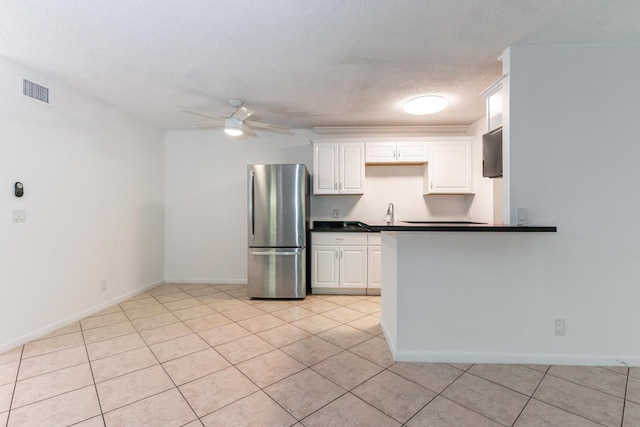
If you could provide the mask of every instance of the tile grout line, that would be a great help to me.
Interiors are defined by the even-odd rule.
[[[630,370],[627,366],[627,375],[626,379],[624,396],[623,400],[622,415],[620,425],[622,427],[624,426],[625,414],[626,407],[627,401],[627,396],[629,384],[630,374]]]
[[[588,385],[583,384],[564,378],[547,372],[545,375],[551,377],[565,381],[575,385],[589,389],[593,391],[599,392],[618,399],[626,399],[626,385],[625,388],[625,392],[624,397],[617,396],[605,391],[594,388]],[[617,375],[623,375],[618,373],[614,373]],[[591,367],[600,367],[598,366],[588,366]],[[626,381],[628,383],[628,375]]]
[[[546,404],[564,412],[571,414],[578,417],[600,425],[604,425],[602,422],[589,418],[585,416],[561,407],[553,403],[535,398],[534,398],[532,394],[531,400],[534,400]],[[548,369],[540,383],[541,384],[547,376],[555,378],[566,381],[577,386],[587,388],[591,390],[605,394],[619,399],[619,397],[608,394],[583,385],[566,380],[564,378],[558,377],[548,373]],[[622,412],[621,419],[624,417]],[[550,365],[549,367],[549,368],[553,365]],[[527,406],[529,403],[527,401]]]
[[[475,377],[482,379],[486,381],[492,382],[469,372],[472,367],[477,364],[470,364],[466,369],[461,369],[462,373],[458,376],[445,387],[426,405],[417,412],[410,418],[413,418],[421,411],[430,403],[438,397],[441,397],[455,404],[479,415],[486,419],[506,427],[509,427],[496,420],[469,407],[451,399],[442,394],[457,381],[466,373]],[[509,388],[496,383],[492,383],[508,389],[511,391],[518,392]],[[446,363],[446,365],[454,367],[452,364]]]
[[[16,375],[15,380],[13,384],[13,388],[9,405],[9,408],[7,412],[7,419],[5,425],[5,427],[7,427],[11,418],[11,414],[12,410],[13,402],[15,395],[20,369],[22,365],[22,359],[24,352],[24,345],[22,345],[21,348],[20,352],[20,356],[18,360],[18,368],[16,371]]]
[[[527,401],[512,424],[513,425],[515,425],[520,417],[521,417],[524,411],[529,405],[532,400],[534,400],[533,396],[538,389],[541,385],[545,378],[548,374],[550,367],[548,366],[544,373],[543,377],[540,380],[531,394],[528,398]]]
[[[163,364],[158,358],[144,338],[138,330],[138,333],[150,352],[156,360],[163,371],[167,376],[170,380],[174,387],[187,404],[191,410],[196,419],[201,422],[201,419],[196,412],[192,405],[182,392],[179,387],[171,376],[166,370],[165,366]],[[168,390],[164,390],[151,396],[148,396],[135,402],[131,402],[129,405],[149,398],[166,392]],[[165,305],[152,296],[154,299],[164,306]],[[184,322],[178,318],[180,322],[184,325]],[[168,311],[175,316],[171,310]],[[194,419],[188,423],[195,421]],[[189,326],[185,325],[187,328]],[[126,405],[122,407],[129,406]]]
[[[271,396],[264,392],[262,388],[256,384],[252,379],[248,377],[233,363],[225,356],[219,352],[212,346],[194,330],[186,324],[184,322],[182,319],[178,318],[180,323],[181,323],[190,330],[207,344],[211,350],[215,351],[217,354],[230,364],[230,367],[232,367],[256,386],[258,390],[250,394],[227,404],[209,413],[203,415],[202,417],[197,414],[191,403],[184,395],[171,376],[166,370],[163,364],[159,360],[151,348],[149,346],[149,349],[152,353],[165,372],[172,382],[184,400],[185,400],[196,417],[198,421],[202,422],[202,418],[212,414],[236,402],[254,394],[258,392],[258,391],[262,391],[272,400]],[[237,324],[237,322],[224,316],[223,312],[220,312],[214,309],[215,312],[220,314],[231,321],[232,323]],[[205,376],[193,379],[194,380],[189,381],[182,385],[188,384],[203,378],[207,376],[206,374]],[[171,360],[175,360],[181,358],[179,357],[184,357],[190,354],[195,354],[193,353],[186,354]],[[253,335],[258,336],[247,329],[241,325],[237,325],[242,327]],[[165,306],[169,311],[171,313],[175,316],[174,311],[169,309]],[[238,340],[242,338],[237,338],[228,342],[233,342]],[[197,300],[205,306],[209,305],[202,302],[203,301]],[[281,406],[279,403],[274,400],[275,403]],[[232,298],[237,299],[236,296]],[[205,317],[204,315],[199,317]],[[160,302],[163,306],[165,305]],[[298,422],[297,418],[294,417]],[[210,328],[213,329],[215,328]],[[146,345],[146,340],[145,343]],[[247,359],[250,360],[252,359]],[[227,369],[229,368],[224,368]],[[221,371],[216,371],[219,372]],[[143,339],[144,342],[144,338]]]
[[[81,323],[79,321],[80,327],[80,331],[82,336],[85,353],[87,357],[87,361],[90,370],[93,383],[94,391],[95,391],[96,399],[98,402],[100,412],[100,416],[104,425],[106,426],[106,421],[104,416],[104,412],[102,408],[102,403],[97,389],[97,385],[94,374],[93,369],[89,355],[84,334],[84,330]]]
[[[168,373],[153,351],[141,335],[137,328],[132,325],[136,330],[135,334],[136,333],[144,343],[146,347],[150,352],[156,360],[167,376],[171,381],[174,387],[180,394],[185,401],[189,406],[196,418],[196,419],[189,422],[187,424],[196,420],[201,421],[193,408],[191,404],[185,397],[180,390],[173,379]],[[107,411],[109,412],[124,408],[131,405],[152,397],[159,395],[169,390],[164,390],[134,401],[120,407],[112,409],[111,411]],[[106,422],[104,418],[104,414],[105,414],[102,410],[102,404],[97,393],[97,385],[94,377],[94,384],[96,387],[96,395],[97,395],[101,410],[101,414],[103,419],[103,422],[106,426]],[[109,379],[109,380],[120,377],[149,368],[150,367],[135,370]],[[124,309],[120,305],[119,307],[125,315],[131,324],[131,322],[131,320]],[[125,353],[132,350],[128,350],[119,353],[113,354],[115,355]],[[158,303],[162,304],[152,295],[149,296],[155,299]],[[173,313],[170,309],[169,313]],[[147,317],[152,317],[152,315]],[[95,360],[100,360],[99,358]],[[182,321],[179,319],[181,323]],[[114,355],[110,355],[109,357]],[[93,376],[93,370],[92,373]]]

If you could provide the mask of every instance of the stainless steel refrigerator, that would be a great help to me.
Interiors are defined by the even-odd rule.
[[[309,219],[309,175],[304,164],[272,164],[268,165],[248,165],[248,296],[252,298],[302,298],[306,297],[307,279],[307,232]]]

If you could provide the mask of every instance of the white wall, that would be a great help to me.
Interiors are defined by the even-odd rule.
[[[505,177],[505,201],[514,224],[516,207],[529,208],[529,225],[557,225],[558,233],[397,233],[397,303],[404,308],[391,328],[393,347],[403,360],[509,363],[537,363],[640,366],[640,342],[637,338],[640,321],[640,273],[635,264],[640,257],[640,230],[633,215],[640,210],[638,193],[640,148],[639,139],[640,86],[636,82],[640,71],[640,46],[513,46],[505,56],[510,98],[505,123],[509,175]],[[566,319],[566,336],[554,336],[554,319]],[[383,322],[386,304],[383,297]]]
[[[44,76],[0,59],[0,237],[0,352],[82,317],[163,279],[163,155],[162,132],[78,93]],[[50,106],[22,96],[22,77],[50,88]],[[27,222],[19,224],[12,223],[13,209],[26,209]],[[13,186],[16,181],[24,182],[25,194],[21,199],[13,196]],[[100,292],[100,282],[107,279],[109,290]]]
[[[246,212],[247,165],[267,163],[305,163],[310,169],[312,165],[311,132],[297,129],[294,136],[262,133],[259,138],[236,140],[217,130],[213,131],[191,131],[167,132],[165,136],[166,203],[165,274],[166,281],[183,281],[229,283],[246,283],[246,250],[247,245]]]
[[[235,140],[218,131],[185,131],[167,132],[165,137],[166,155],[166,182],[165,277],[167,281],[183,281],[229,283],[246,283],[246,166],[250,164],[271,163],[305,163],[312,174],[313,152],[310,140],[316,136],[312,131],[294,130],[294,136],[261,133],[260,138]],[[474,220],[492,222],[491,180],[481,177],[481,147],[479,135],[483,133],[481,126],[485,121],[480,120],[470,127],[470,135],[477,135],[473,150],[476,196],[440,196],[426,197],[422,195],[423,166],[367,166],[365,171],[366,191],[365,195],[331,196],[311,196],[311,220],[332,219],[333,209],[340,209],[340,219],[376,222],[383,220],[389,202],[394,202],[398,219],[467,219],[470,213]]]

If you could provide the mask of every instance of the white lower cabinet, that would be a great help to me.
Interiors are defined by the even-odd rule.
[[[367,233],[332,233],[312,233],[312,276],[311,285],[314,292],[320,292],[324,289],[338,291],[352,289],[360,289],[365,290],[367,286],[367,258],[368,254]]]
[[[382,285],[382,270],[381,266],[382,262],[381,253],[381,239],[379,233],[372,233],[368,235],[368,252],[367,259],[368,263],[367,280],[367,285],[368,293],[379,293]]]

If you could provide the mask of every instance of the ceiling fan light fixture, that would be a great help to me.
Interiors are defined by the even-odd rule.
[[[225,125],[224,130],[226,134],[236,137],[244,134],[243,124],[242,121],[232,117],[225,119]]]
[[[414,115],[424,115],[433,114],[443,110],[448,106],[448,102],[444,97],[436,95],[426,95],[424,96],[419,96],[406,101],[403,108],[406,113]]]

